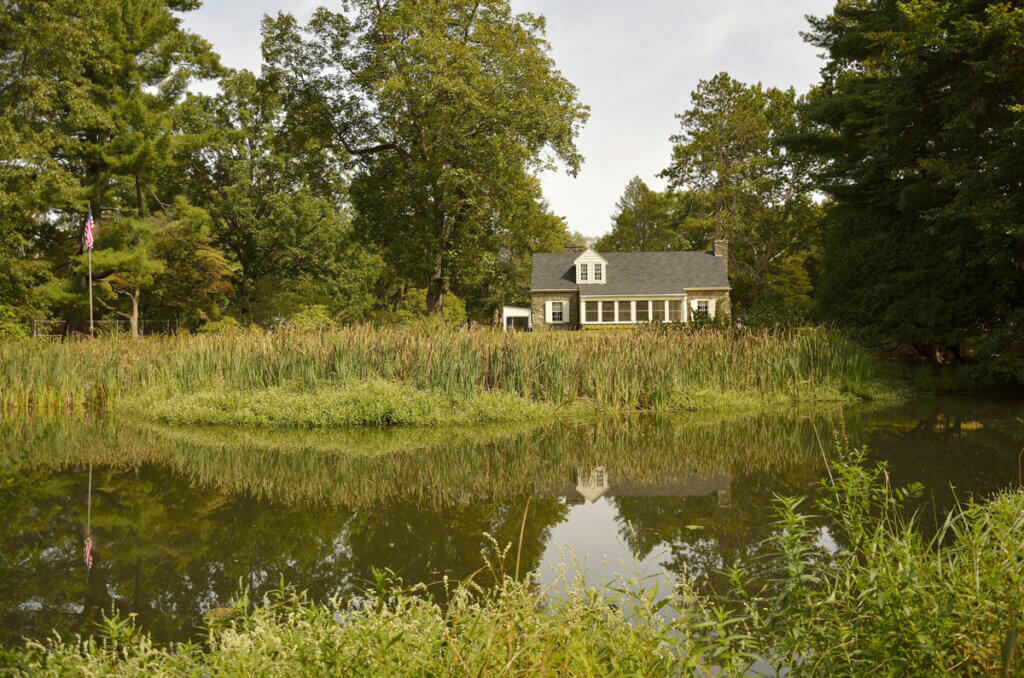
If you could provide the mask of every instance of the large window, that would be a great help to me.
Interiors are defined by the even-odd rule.
[[[551,323],[562,323],[564,320],[564,302],[560,301],[553,301],[551,304]]]
[[[615,302],[611,301],[602,302],[602,322],[615,322]]]
[[[665,301],[661,300],[656,300],[652,302],[652,321],[657,322],[665,322]]]
[[[588,265],[582,262],[579,266],[579,278],[581,282],[588,281]]]
[[[645,300],[636,301],[636,322],[646,322],[650,320],[649,301]]]
[[[596,301],[585,301],[586,309],[586,313],[585,318],[587,323],[595,323],[599,322],[599,306],[600,302]]]
[[[618,322],[632,322],[632,309],[630,301],[618,301]]]
[[[603,265],[600,263],[594,263],[594,281],[603,281]]]
[[[682,308],[682,302],[679,300],[669,300],[669,321],[675,323],[682,322],[681,312]]]

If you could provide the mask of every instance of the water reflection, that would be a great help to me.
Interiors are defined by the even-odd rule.
[[[946,510],[959,494],[992,492],[1018,481],[1017,456],[1024,442],[1019,404],[936,400],[885,410],[735,419],[641,418],[448,432],[266,434],[254,431],[178,430],[107,421],[73,425],[65,421],[0,421],[4,470],[0,475],[0,642],[10,644],[23,637],[88,630],[103,610],[133,611],[158,640],[187,637],[202,624],[203,614],[225,602],[242,584],[260,596],[283,580],[305,589],[316,599],[359,592],[372,577],[373,568],[391,568],[409,584],[467,577],[478,569],[491,545],[516,542],[529,499],[529,510],[521,551],[521,570],[540,569],[547,576],[569,550],[584,559],[594,580],[608,580],[636,560],[642,573],[660,570],[698,574],[711,589],[724,585],[717,571],[736,562],[755,563],[761,542],[770,532],[772,494],[810,494],[825,471],[822,453],[834,431],[869,445],[873,457],[889,461],[895,483],[922,481],[931,491],[922,501],[926,516]],[[87,571],[81,556],[89,503],[88,462],[94,462],[91,510],[94,564]]]

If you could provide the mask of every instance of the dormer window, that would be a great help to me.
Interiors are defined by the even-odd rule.
[[[607,282],[609,274],[607,260],[592,248],[589,248],[574,259],[575,273],[575,282],[581,285],[601,285]]]

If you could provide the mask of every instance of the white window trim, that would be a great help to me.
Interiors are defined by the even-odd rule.
[[[623,297],[619,295],[589,295],[580,299],[580,326],[588,326],[634,325],[656,321],[652,319],[644,320],[637,320],[637,302],[651,302],[649,315],[653,315],[653,304],[659,303],[663,304],[664,319],[660,322],[669,323],[669,301],[681,301],[681,322],[688,322],[689,318],[685,312],[686,306],[686,294],[678,295],[658,295],[639,299],[635,297]],[[614,312],[615,321],[603,321],[602,302],[615,301]],[[630,316],[632,320],[620,320],[618,301],[626,301],[630,302]],[[598,321],[587,320],[587,303],[598,303]]]
[[[588,263],[579,263],[578,266],[579,274],[579,278],[580,282],[589,282],[588,275]]]
[[[699,298],[691,298],[690,301],[691,313],[699,313],[699,304],[703,302],[707,303],[708,309],[707,313],[710,319],[714,319],[717,311],[716,305],[717,306],[715,298],[701,297]]]
[[[548,324],[552,324],[556,325],[560,324],[564,324],[568,322],[569,310],[568,306],[569,302],[565,300],[551,300],[545,302],[545,322]],[[553,320],[553,304],[555,303],[562,304],[562,320]]]

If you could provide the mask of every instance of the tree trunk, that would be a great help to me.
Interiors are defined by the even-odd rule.
[[[130,318],[131,336],[135,339],[139,339],[139,308],[140,290],[136,289],[132,295],[130,295],[132,303],[132,309]]]
[[[253,316],[252,301],[250,293],[250,286],[245,280],[243,266],[243,277],[237,288],[238,290],[239,308],[243,316],[251,326],[253,322]]]
[[[137,175],[135,178],[135,185],[138,216],[143,219],[146,215],[146,211],[143,193],[143,185],[141,180]]]
[[[449,283],[447,277],[444,273],[440,257],[433,272],[431,273],[428,286],[426,303],[428,315],[437,315],[443,312],[444,305],[446,296],[449,290]]]

